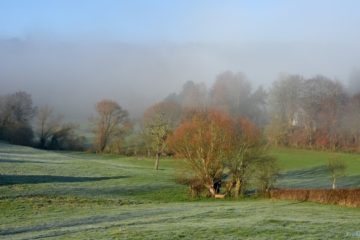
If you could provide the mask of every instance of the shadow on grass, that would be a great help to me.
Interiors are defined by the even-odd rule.
[[[312,189],[321,188],[331,188],[332,184],[332,180],[331,175],[326,165],[304,169],[291,171],[280,174],[279,180],[276,187],[285,188],[308,188]],[[360,186],[360,175],[354,175],[352,176],[346,176],[338,177],[337,182],[337,188],[355,188]]]
[[[31,239],[37,239],[49,237],[56,237],[67,234],[72,233],[83,231],[83,229],[78,229],[74,227],[80,226],[93,225],[92,229],[103,228],[103,226],[93,226],[99,224],[104,224],[106,223],[112,226],[121,226],[125,225],[120,221],[125,221],[131,219],[139,221],[143,224],[153,224],[157,222],[165,222],[169,219],[171,220],[177,216],[171,216],[164,219],[160,219],[156,221],[147,222],[146,220],[141,220],[153,216],[157,216],[173,212],[184,211],[184,208],[176,208],[172,207],[172,208],[144,209],[136,211],[127,212],[110,216],[106,215],[96,215],[88,217],[84,217],[79,219],[69,219],[61,221],[53,222],[30,226],[20,227],[13,227],[4,229],[0,229],[0,236],[5,236],[17,234],[37,232],[38,235]],[[44,233],[38,231],[48,231],[52,229],[52,232]],[[70,227],[72,229],[65,229]]]
[[[128,178],[128,176],[124,176],[104,177],[78,177],[64,176],[42,175],[0,175],[0,186],[12,185],[19,184],[27,184],[48,183],[52,183],[57,182],[59,183],[84,182],[98,181],[114,179]]]
[[[38,161],[26,160],[21,160],[5,159],[0,159],[0,163],[43,163],[41,164],[45,163],[49,163],[47,162]]]
[[[82,186],[70,188],[53,188],[50,193],[48,189],[40,193],[45,195],[50,194],[58,196],[70,196],[93,197],[99,198],[116,197],[136,197],[136,201],[141,199],[141,201],[145,199],[150,200],[156,199],[157,200],[169,200],[166,198],[175,198],[179,190],[172,185],[154,184],[138,185],[118,184],[114,183],[112,186],[108,186],[96,185],[89,187]],[[27,195],[19,195],[15,197],[23,197]]]
[[[280,175],[280,178],[291,178],[306,177],[310,177],[312,178],[317,177],[330,176],[329,170],[328,170],[327,166],[323,165],[324,166],[317,166],[310,168],[303,169],[290,171],[285,172]]]

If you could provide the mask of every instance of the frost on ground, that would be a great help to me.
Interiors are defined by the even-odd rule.
[[[72,153],[48,152],[25,147],[13,146],[1,143],[0,151],[0,239],[347,239],[357,238],[353,233],[360,230],[360,209],[329,206],[312,203],[273,201],[265,199],[236,201],[220,200],[192,200],[186,196],[186,187],[174,183],[175,167],[174,159],[163,160],[162,169],[156,173],[153,169],[153,160],[121,157],[108,155],[97,155],[82,153]],[[292,181],[289,175],[287,184]]]

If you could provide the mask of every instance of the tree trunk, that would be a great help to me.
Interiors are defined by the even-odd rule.
[[[215,197],[216,193],[216,191],[213,185],[205,184],[205,187],[208,188],[209,191],[212,197]]]
[[[209,190],[213,198],[214,196],[215,198],[216,192],[216,191],[214,187],[210,187]]]
[[[155,170],[158,170],[159,165],[160,153],[157,153],[156,156],[155,166]]]
[[[232,181],[227,184],[226,186],[226,190],[225,195],[231,195],[231,193],[236,183],[233,179]]]
[[[100,147],[100,151],[98,152],[103,153],[104,152],[105,146],[106,145],[101,145]]]
[[[46,148],[45,147],[45,142],[46,142],[44,137],[40,137],[40,146],[38,146],[42,149]]]
[[[106,147],[106,143],[104,139],[100,139],[99,146],[99,152],[102,153],[103,153]]]
[[[233,194],[235,194],[235,198],[239,198],[241,190],[241,182],[239,178],[237,178],[236,181],[235,189],[235,193]]]
[[[333,177],[332,189],[335,190],[336,188],[336,179],[337,178]]]

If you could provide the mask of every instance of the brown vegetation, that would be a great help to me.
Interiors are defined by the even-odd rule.
[[[274,189],[270,191],[270,197],[273,199],[289,200],[302,201],[308,201],[321,203],[326,204],[333,204],[351,207],[360,207],[360,189],[300,189]]]
[[[270,92],[269,104],[271,121],[267,127],[267,134],[268,138],[273,145],[280,145],[293,147],[308,148],[324,150],[359,151],[360,141],[360,134],[358,124],[360,120],[359,94],[348,94],[340,82],[321,76],[317,76],[313,78],[307,79],[297,75],[288,75],[274,82]]]
[[[97,116],[91,120],[93,127],[93,131],[95,135],[93,145],[97,152],[103,152],[112,144],[118,145],[119,144],[118,140],[121,139],[123,131],[127,128],[128,119],[128,115],[127,111],[123,109],[117,102],[110,100],[103,100],[98,102],[96,106]]]

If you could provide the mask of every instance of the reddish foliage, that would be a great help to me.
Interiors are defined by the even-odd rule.
[[[308,137],[307,132],[300,128],[296,128],[289,134],[288,135],[288,140],[290,145],[296,147],[302,146],[306,146],[308,143]]]
[[[221,179],[222,172],[223,168],[221,158],[231,147],[231,139],[234,132],[234,122],[228,115],[218,111],[199,111],[193,115],[193,116],[190,120],[186,120],[179,126],[168,140],[169,146],[177,155],[186,159],[198,177],[213,196],[215,194],[213,186],[215,181]]]
[[[254,151],[252,154],[262,146],[262,136],[260,131],[250,120],[243,118],[233,119],[226,113],[215,110],[210,110],[206,111],[199,111],[193,112],[191,118],[187,119],[176,129],[168,140],[169,147],[175,152],[177,156],[185,158],[191,167],[197,179],[202,182],[204,187],[206,187],[213,196],[215,195],[213,187],[215,182],[221,180],[223,170],[226,161],[227,167],[234,166],[233,172],[239,173],[244,171],[239,171],[238,167],[241,165],[245,168],[245,163],[240,163],[237,161],[242,161],[239,157],[239,151],[246,149]]]
[[[334,190],[326,189],[275,189],[270,191],[270,197],[274,199],[290,200],[301,201],[308,201],[321,203],[326,204],[333,204],[351,207],[360,207],[360,189],[338,189]]]
[[[317,131],[315,134],[315,146],[319,148],[320,149],[326,149],[330,147],[330,139],[329,134],[325,131]]]
[[[240,127],[241,131],[242,140],[250,145],[253,145],[259,142],[262,138],[261,133],[257,126],[249,120],[250,119],[240,117],[235,124],[235,128],[236,126]]]
[[[233,120],[228,115],[221,112],[212,110],[213,111],[200,111],[193,113],[191,119],[184,121],[175,131],[169,139],[168,143],[172,150],[173,148],[177,154],[182,157],[195,157],[196,154],[201,154],[202,158],[209,159],[218,157],[217,151],[222,151],[228,147],[230,142],[230,137],[233,131]],[[197,150],[201,148],[201,153]]]

